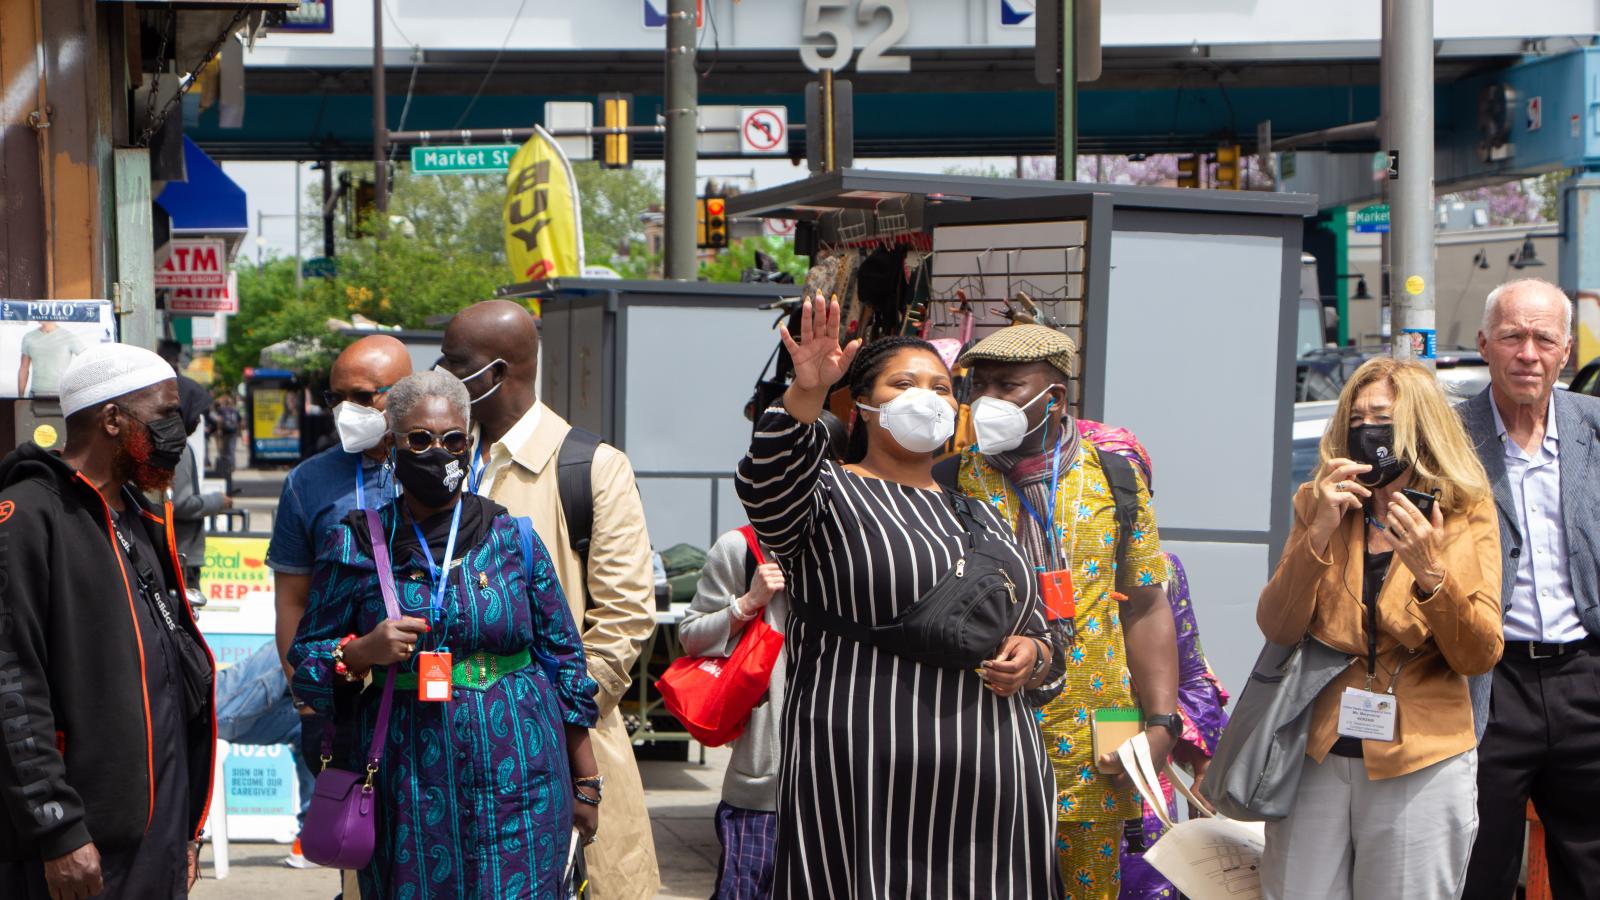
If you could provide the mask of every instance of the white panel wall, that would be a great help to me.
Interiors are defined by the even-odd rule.
[[[1208,660],[1224,686],[1235,699],[1243,688],[1264,640],[1255,623],[1255,606],[1260,593],[1271,573],[1266,545],[1190,542],[1163,540],[1163,548],[1180,559],[1188,577],[1202,645]]]
[[[1283,248],[1281,238],[1118,231],[1112,238],[1105,382],[1105,421],[1131,429],[1152,454],[1159,525],[1178,528],[1267,531],[1271,526],[1278,350],[1282,304]]]

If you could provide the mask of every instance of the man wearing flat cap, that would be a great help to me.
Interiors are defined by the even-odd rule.
[[[59,395],[68,434],[60,454],[28,442],[0,462],[0,809],[0,898],[170,898],[186,896],[197,871],[197,842],[209,806],[215,730],[211,657],[187,604],[183,574],[173,539],[170,504],[155,507],[145,494],[165,492],[186,443],[175,373],[156,353],[126,345],[107,343],[76,356],[62,376]]]
[[[1084,442],[1067,405],[1077,348],[1069,337],[1043,325],[1022,324],[1003,328],[973,346],[959,361],[973,370],[971,419],[977,442],[960,456],[958,489],[990,504],[1014,527],[1020,547],[1039,573],[1048,616],[1062,632],[1068,662],[1060,695],[1043,707],[1041,724],[1057,780],[1058,860],[1070,898],[1118,897],[1118,865],[1125,822],[1140,819],[1141,807],[1111,747],[1094,748],[1095,723],[1133,714],[1142,723],[1159,770],[1183,729],[1176,712],[1178,668],[1174,622],[1163,588],[1169,577],[1145,480],[1127,459]]]

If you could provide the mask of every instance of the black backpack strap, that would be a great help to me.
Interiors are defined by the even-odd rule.
[[[558,493],[569,536],[569,543],[572,550],[577,553],[586,568],[592,536],[594,512],[592,473],[592,462],[602,438],[592,433],[574,426],[563,440],[557,455],[557,479]]]
[[[1110,487],[1115,505],[1115,516],[1118,527],[1115,558],[1119,564],[1125,559],[1127,546],[1136,525],[1139,508],[1138,483],[1132,462],[1119,454],[1095,447],[1103,471]]]
[[[932,475],[935,482],[945,491],[953,495],[959,493],[959,475],[961,458],[960,454],[953,454],[933,464]]]

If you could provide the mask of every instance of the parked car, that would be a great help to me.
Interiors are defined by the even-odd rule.
[[[1600,358],[1596,358],[1581,368],[1568,387],[1572,392],[1600,397]]]

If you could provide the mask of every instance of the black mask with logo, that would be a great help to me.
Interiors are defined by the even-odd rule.
[[[1393,425],[1388,424],[1369,424],[1351,427],[1347,436],[1351,460],[1373,467],[1370,471],[1356,476],[1356,481],[1369,488],[1380,488],[1391,483],[1407,470],[1408,465],[1395,450]]]
[[[395,453],[395,475],[405,492],[429,508],[441,508],[449,504],[467,478],[468,470],[467,453],[457,456],[451,454],[442,447],[434,447],[419,454],[401,450]]]

